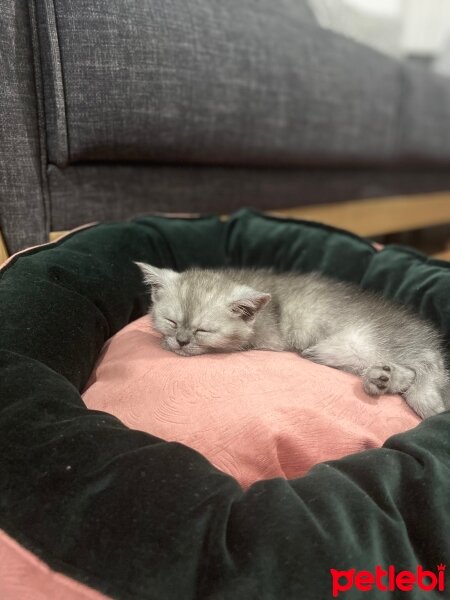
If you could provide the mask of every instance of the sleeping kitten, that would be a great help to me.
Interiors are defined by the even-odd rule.
[[[450,380],[445,368],[440,336],[434,326],[409,310],[351,284],[334,281],[318,274],[277,274],[263,270],[207,270],[193,269],[180,273],[136,262],[143,274],[145,283],[151,287],[152,304],[151,311],[154,327],[163,337],[163,347],[182,356],[189,356],[212,352],[229,352],[253,349],[293,351],[310,360],[361,376],[365,391],[372,395],[400,393],[420,416],[427,417],[449,408]]]

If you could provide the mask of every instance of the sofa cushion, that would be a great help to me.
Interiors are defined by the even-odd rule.
[[[100,0],[94,4],[88,0],[56,0],[52,3],[40,0],[40,30],[50,161],[60,166],[80,160],[109,160],[215,164],[296,165],[314,162],[381,161],[396,157],[400,92],[399,65],[360,45],[321,29],[305,17],[303,3],[290,0],[230,0],[225,3],[219,0],[148,0],[144,2]]]
[[[40,0],[38,4],[40,48],[43,74],[50,162],[62,166],[75,161],[110,160],[170,163],[291,166],[295,165],[398,162],[409,159],[450,161],[450,133],[440,125],[450,119],[448,100],[450,83],[431,74],[418,71],[314,24],[303,2],[262,0],[191,0],[147,0],[143,2],[100,0],[94,4],[88,0]],[[417,138],[409,133],[422,121]],[[423,93],[427,98],[426,117],[423,111]]]

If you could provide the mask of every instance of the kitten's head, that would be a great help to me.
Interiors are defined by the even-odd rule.
[[[183,356],[189,356],[212,352],[228,352],[246,349],[250,346],[255,321],[259,311],[270,301],[270,295],[255,290],[248,286],[234,282],[225,272],[194,269],[180,273],[167,269],[158,268],[142,263],[136,263],[144,275],[144,282],[150,286],[152,303],[150,311],[155,329],[163,335],[163,347]]]

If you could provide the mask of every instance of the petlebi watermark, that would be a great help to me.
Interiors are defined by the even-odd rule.
[[[369,592],[376,589],[381,591],[390,592],[400,591],[405,592],[419,589],[425,592],[438,591],[445,592],[445,573],[446,565],[441,563],[433,571],[424,568],[419,564],[414,571],[402,570],[398,571],[394,565],[389,565],[386,569],[377,564],[374,571],[363,570],[359,571],[355,569],[342,570],[330,569],[333,599],[340,596],[345,600],[345,593],[354,588],[362,592]]]

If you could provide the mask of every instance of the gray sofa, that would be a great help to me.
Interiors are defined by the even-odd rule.
[[[10,253],[27,245],[47,241],[49,230],[63,230],[94,220],[119,219],[154,211],[229,211],[244,205],[273,208],[390,194],[450,189],[450,81],[413,66],[399,63],[348,39],[320,28],[305,3],[298,0],[73,0],[0,0],[0,70],[3,75],[0,87],[0,225]]]

